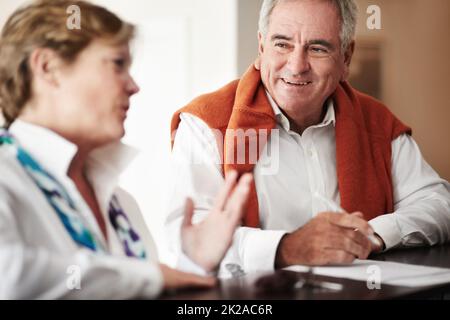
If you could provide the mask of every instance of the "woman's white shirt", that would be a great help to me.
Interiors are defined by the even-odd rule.
[[[156,248],[137,205],[132,197],[118,186],[118,177],[135,155],[135,150],[121,143],[116,143],[94,150],[89,156],[87,164],[87,176],[94,190],[107,227],[108,240],[106,242],[90,209],[67,174],[68,168],[77,150],[76,146],[50,130],[17,119],[10,127],[9,131],[19,143],[45,170],[51,174],[64,186],[79,210],[78,212],[96,238],[102,243],[107,253],[94,252],[76,244],[43,194],[16,159],[16,155],[11,148],[0,147],[0,298],[5,299],[35,298],[40,299],[68,298],[99,299],[153,298],[159,294],[163,285],[163,279],[159,268]],[[108,219],[108,208],[112,195],[116,195],[131,224],[143,241],[146,249],[146,261],[127,257],[113,227]]]

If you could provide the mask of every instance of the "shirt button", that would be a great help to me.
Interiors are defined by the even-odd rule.
[[[314,153],[312,149],[308,149],[308,154],[310,158],[311,156],[311,159],[314,155]]]

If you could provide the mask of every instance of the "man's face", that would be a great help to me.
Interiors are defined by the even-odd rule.
[[[281,109],[291,115],[310,114],[321,109],[325,101],[335,90],[339,82],[346,77],[351,54],[351,49],[345,55],[341,50],[340,32],[341,24],[338,10],[330,1],[301,0],[303,1],[280,1],[271,14],[267,34],[264,39],[260,33],[259,38],[260,68],[262,80],[266,88]]]

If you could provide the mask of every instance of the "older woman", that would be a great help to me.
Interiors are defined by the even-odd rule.
[[[128,45],[133,36],[134,27],[103,8],[83,1],[52,1],[35,2],[15,12],[9,19],[3,29],[0,41],[0,107],[6,122],[6,128],[0,131],[0,298],[112,298],[155,297],[164,288],[177,288],[187,286],[212,286],[215,279],[180,272],[159,264],[153,243],[135,202],[127,193],[117,187],[117,177],[131,159],[132,151],[119,141],[124,134],[124,124],[130,104],[129,98],[140,90],[129,74],[130,56]],[[251,177],[245,175],[237,185],[234,172],[229,177],[212,213],[200,224],[191,224],[192,202],[188,200],[182,229],[183,247],[193,265],[207,271],[212,271],[222,259],[231,242],[233,233],[240,219],[247,196]],[[81,28],[70,30],[67,26],[67,8],[75,3],[81,10]]]

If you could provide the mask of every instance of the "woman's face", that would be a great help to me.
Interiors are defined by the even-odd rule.
[[[129,73],[131,61],[128,44],[117,46],[112,46],[96,39],[79,54],[74,62],[61,68],[58,74],[58,96],[60,101],[56,107],[58,111],[59,125],[67,139],[72,141],[79,145],[84,145],[90,147],[97,147],[120,139],[125,134],[124,124],[130,104],[130,97],[140,90]]]

